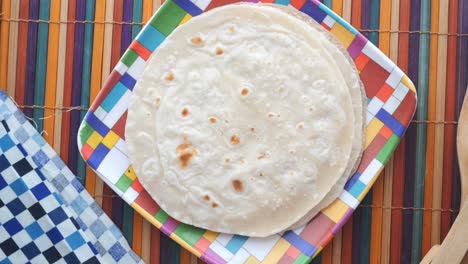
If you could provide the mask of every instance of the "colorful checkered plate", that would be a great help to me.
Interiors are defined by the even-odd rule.
[[[254,238],[242,236],[216,233],[180,223],[167,215],[146,192],[134,174],[127,155],[124,133],[128,100],[135,84],[152,53],[176,27],[207,10],[238,1],[234,0],[168,0],[156,13],[131,45],[113,71],[82,123],[79,133],[79,149],[87,162],[114,191],[148,220],[177,242],[209,263],[277,263],[304,263],[309,261],[320,252],[345,223],[373,184],[402,137],[414,113],[416,105],[416,91],[408,77],[388,58],[359,32],[317,0],[276,0],[275,4],[290,5],[310,16],[337,37],[353,58],[365,87],[368,100],[367,112],[365,149],[361,163],[357,171],[347,183],[339,198],[319,214],[305,227],[264,238]]]

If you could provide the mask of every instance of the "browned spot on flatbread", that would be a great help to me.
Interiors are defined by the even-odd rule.
[[[217,47],[215,51],[215,54],[218,55],[222,55],[224,52],[222,48],[218,47]]]
[[[184,169],[188,167],[190,159],[194,156],[196,155],[196,151],[190,143],[181,143],[176,149],[177,154],[178,152],[178,156],[181,168]]]
[[[182,116],[184,117],[188,116],[189,112],[190,111],[186,108],[183,108],[182,112],[181,113]]]
[[[246,88],[243,88],[241,91],[241,95],[244,96],[246,96],[249,92],[250,91]]]
[[[232,137],[231,135],[230,141],[232,145],[236,145],[240,143],[240,138],[238,136],[234,135]]]
[[[195,152],[193,151],[191,152],[185,152],[179,156],[180,164],[182,168],[184,168],[188,167],[189,160],[195,155]]]
[[[266,153],[262,153],[256,158],[259,159],[263,159],[268,157],[269,155]]]
[[[191,147],[191,144],[189,143],[184,143],[180,144],[179,146],[177,146],[176,150],[177,152],[181,152],[184,151],[190,147]]]
[[[251,133],[252,132],[255,132],[255,128],[251,127],[253,128],[250,128]]]
[[[212,208],[217,208],[218,206],[219,205],[215,202],[212,202]]]
[[[230,26],[229,29],[229,30],[232,34],[235,30],[234,26]]]
[[[232,181],[232,185],[235,191],[239,193],[239,192],[243,192],[244,188],[242,181],[238,180],[238,179]]]
[[[216,123],[217,121],[218,120],[214,117],[210,117],[209,120],[210,123]]]
[[[173,73],[167,73],[165,76],[165,80],[168,81],[173,81],[175,78]]]
[[[203,200],[208,201],[210,201],[210,196],[208,195],[204,195],[203,198]]]
[[[231,161],[231,159],[230,158],[226,158],[225,161],[225,163],[230,163]]]
[[[202,45],[203,43],[203,41],[201,37],[194,37],[190,40],[193,44],[198,45]]]

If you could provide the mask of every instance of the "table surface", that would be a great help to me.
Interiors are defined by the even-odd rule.
[[[343,229],[312,263],[416,263],[434,244],[438,244],[445,236],[458,212],[460,200],[460,184],[455,141],[458,116],[468,82],[468,15],[468,1],[420,0],[329,0],[323,2],[364,34],[385,53],[411,78],[418,90],[418,110],[406,134],[389,163],[363,202]],[[88,191],[121,229],[136,253],[148,263],[196,263],[200,261],[152,226],[110,190],[80,158],[77,150],[76,135],[80,121],[113,67],[144,24],[161,4],[160,0],[61,0],[0,0],[0,85],[35,122],[38,130],[85,185]]]

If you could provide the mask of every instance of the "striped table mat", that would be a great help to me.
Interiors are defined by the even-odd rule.
[[[433,244],[438,244],[445,236],[458,212],[460,200],[460,181],[456,153],[455,136],[458,116],[468,82],[468,0],[324,0],[323,2],[364,34],[405,71],[415,84],[418,91],[418,110],[411,125],[393,157],[372,190],[344,228],[313,263],[417,263]],[[98,203],[122,231],[135,252],[147,263],[195,263],[199,261],[144,220],[109,189],[81,159],[77,149],[76,138],[80,122],[112,68],[148,19],[161,4],[160,0],[0,0],[0,84],[34,122],[44,138],[58,153]]]

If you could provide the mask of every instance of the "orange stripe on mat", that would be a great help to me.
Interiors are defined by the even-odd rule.
[[[49,24],[48,48],[47,57],[46,85],[45,88],[45,105],[54,105],[56,100],[57,77],[58,61],[58,54],[59,36],[60,24],[53,24]],[[53,145],[54,136],[54,132],[55,118],[54,113],[57,111],[53,109],[44,109],[44,117],[49,117],[43,120],[43,128],[46,132],[43,136],[49,144],[49,145]],[[50,2],[50,20],[60,20],[60,0]]]
[[[141,215],[138,212],[134,211],[133,218],[133,231],[132,248],[135,253],[140,256],[141,256],[142,252],[142,239],[143,223],[143,219]]]
[[[10,0],[4,0],[0,3],[1,5],[1,9],[2,17],[6,19],[0,22],[0,48],[1,46],[0,53],[0,89],[7,89],[7,77],[8,67],[7,69],[8,61],[8,53],[9,31],[9,22],[6,20],[10,19],[11,4]]]

